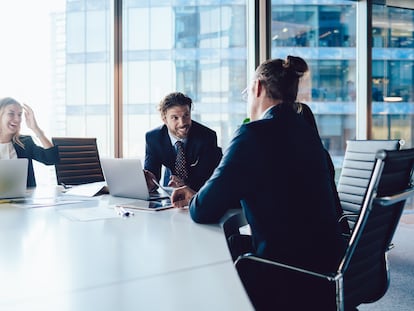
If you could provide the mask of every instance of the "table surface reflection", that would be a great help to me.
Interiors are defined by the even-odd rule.
[[[89,198],[61,196],[58,189],[35,189],[32,194],[33,201],[29,200],[24,204],[0,203],[0,244],[2,252],[0,259],[0,310],[203,310],[253,310],[251,305],[235,270],[220,225],[200,225],[192,221],[187,210],[171,209],[156,212],[150,211],[135,211],[132,217],[121,217],[114,208],[115,204],[130,200],[106,195]]]

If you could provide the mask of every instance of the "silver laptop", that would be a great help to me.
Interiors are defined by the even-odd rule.
[[[155,193],[149,193],[144,174],[141,162],[139,159],[111,158],[102,158],[100,159],[103,172],[108,188],[110,194],[114,196],[139,199],[142,200],[157,200],[165,198],[169,198],[167,194]]]
[[[24,158],[20,158],[16,159],[0,159],[0,199],[5,199],[22,198],[26,197],[27,174],[28,170],[28,159]]]

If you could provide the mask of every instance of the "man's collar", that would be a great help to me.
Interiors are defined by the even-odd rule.
[[[180,139],[176,137],[173,135],[168,131],[168,134],[170,138],[170,140],[173,146],[175,146],[175,144],[177,141],[181,141],[185,144],[186,144],[187,138],[183,139]]]
[[[266,119],[274,117],[272,116],[274,115],[270,113],[270,109],[271,111],[273,107],[277,106],[278,105],[273,105],[269,107],[264,111],[259,119]]]

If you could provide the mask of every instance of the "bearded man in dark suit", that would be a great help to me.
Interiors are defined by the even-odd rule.
[[[155,190],[157,187],[153,180],[160,181],[163,165],[165,168],[164,180],[162,183],[167,186],[176,187],[186,185],[196,190],[200,188],[210,176],[220,161],[222,156],[222,150],[217,144],[217,135],[213,130],[191,119],[192,99],[180,92],[174,92],[165,96],[161,101],[158,108],[160,112],[163,123],[163,125],[151,130],[146,133],[146,148],[144,168],[145,173],[149,190]],[[176,142],[182,142],[184,149],[185,162],[184,166],[185,174],[183,175],[177,171],[176,166],[177,149]]]

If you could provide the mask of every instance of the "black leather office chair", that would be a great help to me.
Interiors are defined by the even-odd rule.
[[[105,181],[100,162],[96,139],[97,138],[60,137],[52,137],[53,144],[58,146],[60,161],[55,167],[57,182],[60,185],[76,185],[94,182]]]
[[[227,243],[230,252],[234,262],[237,258],[237,257],[246,251],[251,250],[251,240],[249,235],[243,234],[240,232],[240,228],[249,224],[246,219],[242,209],[241,208],[238,212],[232,215],[224,221],[223,226],[223,230]]]
[[[387,255],[390,243],[397,227],[407,199],[414,194],[414,188],[411,183],[414,164],[414,149],[394,151],[381,150],[377,152],[375,163],[361,206],[360,212],[356,215],[357,219],[349,240],[346,251],[335,273],[329,274],[322,274],[292,266],[287,264],[268,260],[249,254],[242,255],[236,260],[235,265],[247,292],[253,304],[257,310],[329,310],[354,310],[360,304],[373,302],[379,300],[386,292],[389,286],[389,273],[387,261]]]
[[[375,155],[377,151],[382,149],[389,150],[399,150],[404,143],[404,141],[395,139],[397,140],[348,140],[341,172],[337,186],[338,194],[344,214],[354,214],[359,212],[370,178],[375,161]],[[350,218],[348,221],[351,230],[354,225],[355,220]]]

